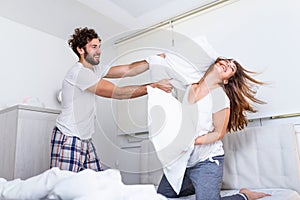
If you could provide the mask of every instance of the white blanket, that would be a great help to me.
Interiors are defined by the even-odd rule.
[[[85,170],[78,173],[60,170],[57,168],[52,168],[37,176],[24,180],[17,179],[10,181],[4,179],[0,179],[0,199],[16,199],[20,200],[31,199],[49,199],[56,200],[54,199],[73,200],[92,200],[96,199],[119,200],[165,200],[166,198],[156,193],[155,187],[152,185],[124,185],[121,180],[121,176],[118,170],[113,170],[111,169],[100,172],[96,172],[92,170]]]

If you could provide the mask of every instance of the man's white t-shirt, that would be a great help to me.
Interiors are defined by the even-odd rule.
[[[91,138],[94,132],[95,110],[95,100],[96,96],[94,93],[87,91],[87,87],[88,88],[98,83],[99,80],[104,77],[107,71],[101,71],[99,66],[94,66],[94,69],[92,70],[83,66],[80,62],[77,62],[67,73],[63,81],[62,90],[62,100],[61,112],[56,121],[56,125],[59,130],[64,134],[70,136],[74,136],[78,137],[82,139],[87,139]]]

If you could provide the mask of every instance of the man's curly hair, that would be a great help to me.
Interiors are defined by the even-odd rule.
[[[86,44],[92,40],[93,39],[99,39],[101,42],[101,40],[98,36],[94,29],[90,29],[86,27],[84,28],[76,28],[74,33],[68,41],[68,43],[69,45],[77,56],[80,57],[80,55],[77,50],[77,47],[81,48],[85,48]]]

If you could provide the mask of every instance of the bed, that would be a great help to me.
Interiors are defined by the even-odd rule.
[[[273,200],[300,200],[300,162],[298,149],[299,149],[295,130],[293,124],[281,124],[281,125],[250,127],[237,133],[227,134],[223,140],[225,152],[225,159],[223,183],[221,194],[222,196],[236,193],[240,188],[245,187],[255,191],[260,191],[269,193],[273,196],[263,198]],[[168,199],[156,193],[156,188],[162,175],[162,170],[159,162],[154,152],[153,146],[149,140],[144,140],[141,145],[140,162],[141,173],[140,180],[141,184],[127,185],[123,184],[120,171],[111,168],[101,172],[96,172],[92,170],[87,170],[77,173],[52,168],[38,175],[25,180],[15,179],[10,181],[0,178],[0,199],[10,199],[17,200],[30,199],[57,200],[61,199],[84,200],[98,199],[119,200],[165,200]],[[187,200],[195,200],[195,195],[179,198]]]

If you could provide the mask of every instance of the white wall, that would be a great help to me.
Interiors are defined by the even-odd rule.
[[[74,56],[68,46],[67,41],[63,40],[40,31],[4,18],[0,17],[1,34],[0,41],[1,47],[0,51],[1,57],[1,64],[0,83],[1,87],[0,91],[1,95],[0,104],[0,108],[8,107],[17,104],[23,104],[25,100],[29,104],[44,106],[47,108],[59,109],[60,107],[56,99],[56,93],[61,87],[63,78],[68,68],[76,61]],[[37,102],[36,98],[38,98],[41,103]]]
[[[0,92],[1,96],[0,101],[0,109],[12,106],[18,104],[24,104],[36,106],[43,106],[47,108],[60,110],[60,105],[56,99],[56,92],[60,89],[64,77],[67,71],[78,59],[69,47],[66,41],[43,32],[1,17],[0,18],[1,34],[0,41],[1,47],[0,51],[2,62],[0,67],[1,71],[0,76]],[[116,127],[114,117],[112,113],[111,100],[104,98],[97,98],[97,118],[98,116],[95,138],[95,142],[98,154],[103,160],[104,165],[110,167],[115,167],[116,154],[112,149],[111,145],[115,144],[117,128]],[[111,62],[111,58],[115,56],[114,47],[108,42],[103,43],[104,52],[101,59],[103,64],[107,64]],[[108,141],[106,138],[107,134],[110,138]]]
[[[299,102],[300,96],[299,89],[300,81],[299,77],[300,71],[298,57],[300,50],[300,28],[298,20],[300,17],[300,4],[299,0],[289,0],[285,1],[275,0],[240,0],[224,6],[220,6],[209,10],[181,21],[173,22],[173,32],[167,27],[169,34],[158,31],[147,34],[143,36],[119,45],[119,49],[120,53],[143,47],[162,47],[176,50],[197,64],[197,49],[191,45],[186,43],[187,38],[197,41],[199,37],[205,36],[209,42],[220,55],[235,58],[247,69],[261,73],[255,78],[270,83],[258,89],[257,97],[268,102],[266,105],[257,105],[259,112],[255,114],[249,114],[249,118],[264,117],[280,115],[300,112],[300,106]],[[175,46],[171,47],[171,39],[174,38]],[[183,40],[182,35],[188,37]]]
[[[275,0],[241,0],[232,4],[205,14],[199,16],[182,23],[177,27],[179,31],[194,39],[199,35],[205,35],[214,47],[223,55],[235,58],[248,69],[262,73],[256,78],[271,83],[265,87],[261,87],[258,91],[257,97],[267,101],[266,105],[258,106],[259,112],[249,117],[263,117],[294,113],[300,112],[300,106],[299,102],[300,96],[299,90],[300,82],[299,76],[300,72],[298,65],[298,57],[300,50],[300,28],[298,20],[300,17],[300,0],[289,0],[285,1]]]
[[[60,89],[64,77],[67,71],[78,59],[69,47],[66,41],[43,32],[15,22],[2,17],[0,17],[1,34],[0,41],[1,47],[0,51],[2,62],[0,67],[1,71],[0,76],[0,92],[1,96],[0,101],[0,110],[18,104],[24,104],[43,107],[60,110],[60,105],[56,99],[56,92]],[[104,167],[118,167],[115,162],[116,158],[116,152],[111,148],[116,147],[116,134],[117,130],[112,112],[111,104],[111,100],[104,98],[97,98],[97,119],[96,134],[94,135],[97,152],[103,161]],[[102,64],[109,64],[111,57],[115,57],[114,49],[108,41],[103,44],[103,50]],[[107,136],[110,138],[107,140]]]

